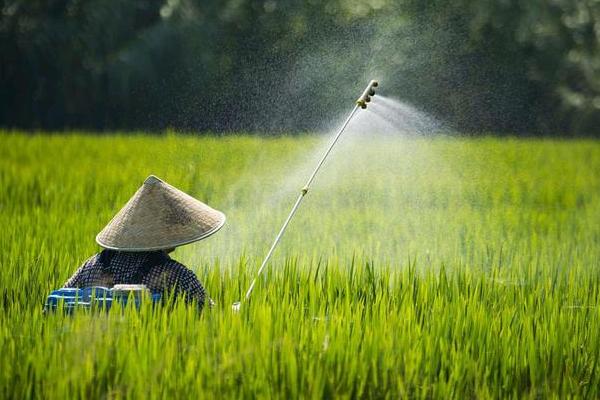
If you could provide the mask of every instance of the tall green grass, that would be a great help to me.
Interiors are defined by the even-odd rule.
[[[297,138],[144,136],[28,135],[4,132],[0,141],[0,398],[258,397],[351,398],[531,398],[600,397],[599,353],[600,349],[600,143],[593,141],[421,138],[345,138],[319,177],[252,298],[237,315],[230,311],[231,303],[241,298],[321,147],[323,139],[311,136]],[[83,260],[98,250],[92,239],[151,172],[228,214],[228,225],[212,238],[177,250],[173,257],[192,267],[218,305],[200,315],[180,304],[173,309],[113,310],[107,315],[42,315],[42,305],[48,292],[61,285]]]

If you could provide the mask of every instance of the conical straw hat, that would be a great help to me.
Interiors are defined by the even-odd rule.
[[[225,222],[225,215],[170,185],[151,174],[135,194],[101,232],[96,237],[97,243],[104,248],[123,251],[143,251],[169,249],[206,238],[220,229]]]

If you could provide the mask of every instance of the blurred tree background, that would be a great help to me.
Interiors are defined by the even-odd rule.
[[[600,131],[600,2],[592,0],[310,0],[302,2],[285,0],[2,0],[0,27],[0,126],[31,129],[160,130],[170,127],[183,130],[291,132],[321,129],[349,106],[369,78],[381,79],[383,94],[404,99],[464,132],[564,135],[598,135]]]

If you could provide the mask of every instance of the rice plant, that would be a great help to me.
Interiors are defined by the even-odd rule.
[[[600,342],[600,143],[590,140],[415,138],[350,138],[334,151],[250,300],[237,315],[229,307],[243,295],[323,142],[320,136],[289,137],[145,135],[30,134],[2,132],[0,154],[0,398],[255,398],[598,398]],[[227,213],[227,227],[210,239],[177,250],[173,257],[193,268],[217,306],[200,314],[180,303],[168,308],[112,309],[109,313],[43,314],[42,307],[47,293],[60,286],[83,260],[99,250],[92,239],[149,174],[153,174]]]

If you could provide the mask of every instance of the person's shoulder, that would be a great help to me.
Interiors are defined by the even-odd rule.
[[[188,285],[192,287],[200,286],[201,285],[194,271],[190,269],[183,264],[173,259],[169,258],[164,265],[164,272],[168,271],[167,273],[181,284]]]
[[[67,281],[64,285],[64,287],[79,287],[87,285],[87,278],[95,273],[97,269],[100,255],[99,254],[95,254],[82,263],[78,269],[75,272]]]
[[[165,260],[164,266],[175,272],[182,273],[189,273],[194,274],[192,270],[180,262],[169,257],[166,261]]]
[[[87,259],[82,263],[82,267],[87,267],[96,265],[99,261],[101,253],[96,253]]]

